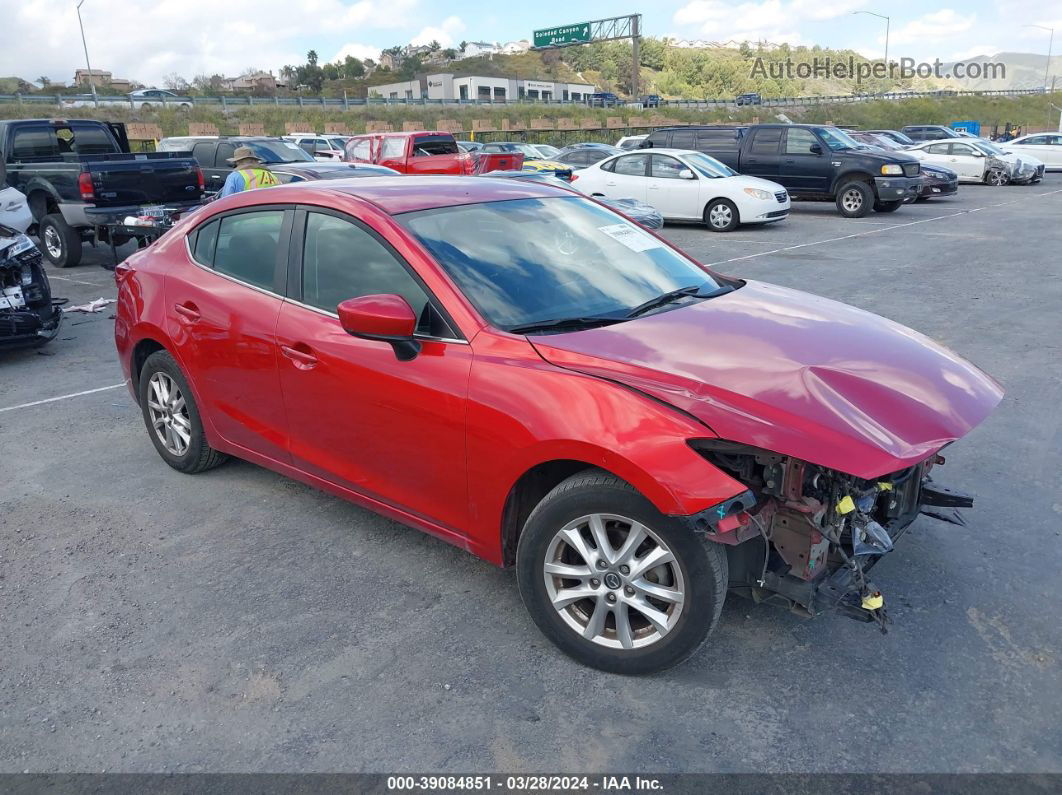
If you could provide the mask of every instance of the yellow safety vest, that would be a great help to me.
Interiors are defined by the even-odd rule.
[[[244,176],[245,184],[244,190],[252,190],[261,187],[268,187],[278,185],[278,180],[269,170],[260,168],[251,167],[239,169]]]

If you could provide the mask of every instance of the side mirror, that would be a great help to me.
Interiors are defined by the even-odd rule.
[[[823,151],[822,147],[819,143],[815,143],[810,145],[809,150],[812,154],[821,155]]]
[[[392,345],[396,356],[401,361],[411,360],[419,354],[422,345],[413,338],[417,320],[413,310],[405,299],[395,294],[377,294],[348,299],[340,303],[337,308],[340,324],[345,331],[355,337],[386,342]]]
[[[688,169],[682,169],[679,173],[679,177],[683,179],[690,180],[696,179],[692,170]]]

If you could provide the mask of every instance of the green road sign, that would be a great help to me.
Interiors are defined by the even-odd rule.
[[[577,43],[586,43],[591,40],[590,23],[584,22],[533,31],[533,47],[546,47]]]

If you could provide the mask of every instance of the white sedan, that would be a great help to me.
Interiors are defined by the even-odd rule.
[[[768,223],[785,219],[790,211],[790,199],[784,187],[764,179],[739,175],[724,164],[702,153],[678,149],[653,148],[651,152],[644,150],[612,156],[577,172],[573,177],[573,187],[588,195],[612,198],[635,198],[656,208],[666,220],[703,221],[711,231],[724,232],[733,230],[740,224]]]
[[[923,142],[905,150],[922,161],[944,166],[957,172],[960,182],[983,182],[993,185],[1004,184],[1008,181],[1020,183],[1037,182],[1043,177],[1042,162],[1031,156],[1007,152],[990,142],[971,139],[952,139]]]
[[[1048,133],[1038,133],[1018,137],[1010,141],[1000,144],[1002,149],[1024,156],[1032,156],[1044,162],[1048,170],[1062,170],[1062,134]]]

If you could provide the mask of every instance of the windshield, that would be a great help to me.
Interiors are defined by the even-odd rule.
[[[278,163],[310,161],[314,163],[314,158],[308,154],[297,144],[285,141],[257,141],[244,144],[252,149],[257,157],[265,163]]]
[[[543,158],[551,159],[561,152],[559,148],[549,145],[539,144],[534,146],[540,153]]]
[[[622,315],[663,293],[695,285],[708,292],[720,286],[704,269],[640,228],[607,209],[579,196],[501,201],[425,210],[396,217],[422,242],[489,323],[503,330],[556,319]]]
[[[736,176],[737,173],[716,159],[702,153],[693,153],[684,155],[685,161],[691,165],[701,174],[709,178],[715,178]]]
[[[815,132],[824,140],[829,148],[833,151],[858,148],[858,143],[847,134],[837,128],[829,127],[815,128]]]

